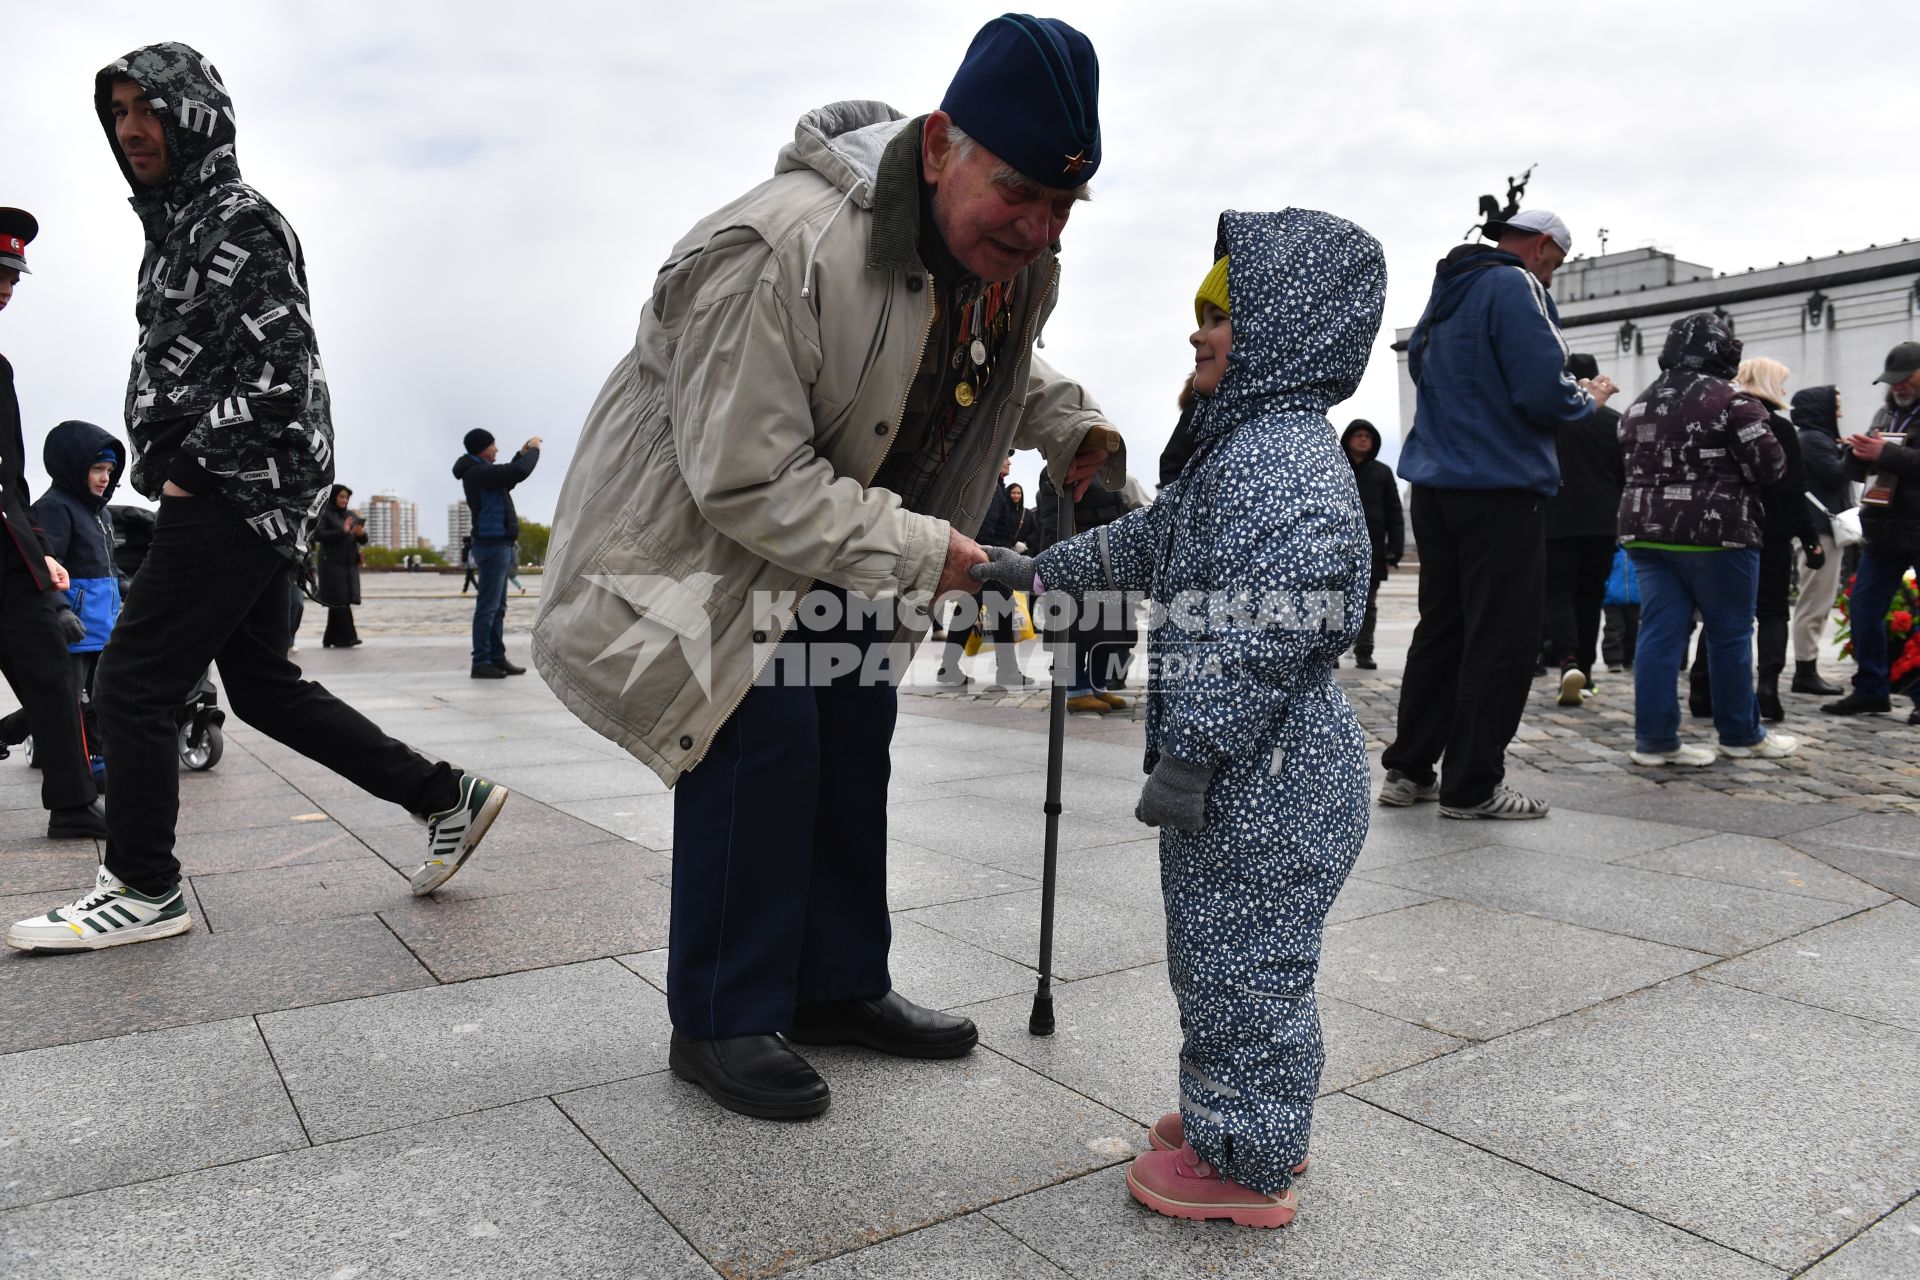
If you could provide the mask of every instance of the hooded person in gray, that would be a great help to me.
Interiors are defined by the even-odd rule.
[[[1070,593],[1147,590],[1173,621],[1151,636],[1145,767],[1151,773],[1136,816],[1159,828],[1170,976],[1185,1033],[1178,1074],[1181,1113],[1163,1118],[1128,1180],[1135,1196],[1159,1211],[1276,1226],[1291,1216],[1290,1180],[1306,1159],[1313,1101],[1324,1059],[1314,987],[1323,921],[1369,829],[1366,735],[1331,673],[1360,629],[1372,573],[1370,538],[1353,473],[1325,414],[1356,390],[1380,324],[1386,275],[1380,245],[1360,228],[1325,213],[1292,208],[1275,214],[1228,212],[1220,219],[1218,252],[1227,257],[1233,343],[1224,375],[1193,413],[1194,452],[1155,503],[1031,559],[998,552],[975,574]],[[1179,1212],[1204,1200],[1209,1212]]]

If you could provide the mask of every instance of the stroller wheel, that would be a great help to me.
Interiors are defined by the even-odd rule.
[[[223,734],[219,724],[207,723],[197,737],[192,732],[193,727],[191,722],[179,730],[179,751],[182,764],[188,769],[194,771],[206,771],[215,766],[222,756],[224,747]]]

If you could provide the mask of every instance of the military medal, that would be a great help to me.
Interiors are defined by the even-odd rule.
[[[983,340],[976,336],[971,343],[969,354],[972,362],[976,367],[985,365],[987,358],[987,348]]]
[[[975,402],[975,392],[973,386],[968,382],[962,379],[955,387],[955,399],[959,406],[963,408],[969,407]]]

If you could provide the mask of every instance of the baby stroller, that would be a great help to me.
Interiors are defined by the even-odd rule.
[[[192,771],[208,771],[218,763],[224,751],[223,726],[226,713],[218,706],[217,693],[209,671],[204,673],[176,715],[179,754],[182,765]],[[111,506],[115,567],[124,579],[132,580],[143,563],[152,539],[157,516],[154,511],[141,507],[115,504]]]

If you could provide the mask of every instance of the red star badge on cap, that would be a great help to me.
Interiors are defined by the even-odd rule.
[[[1064,168],[1067,175],[1076,174],[1087,167],[1090,162],[1086,155],[1085,150],[1083,149],[1064,158]]]

